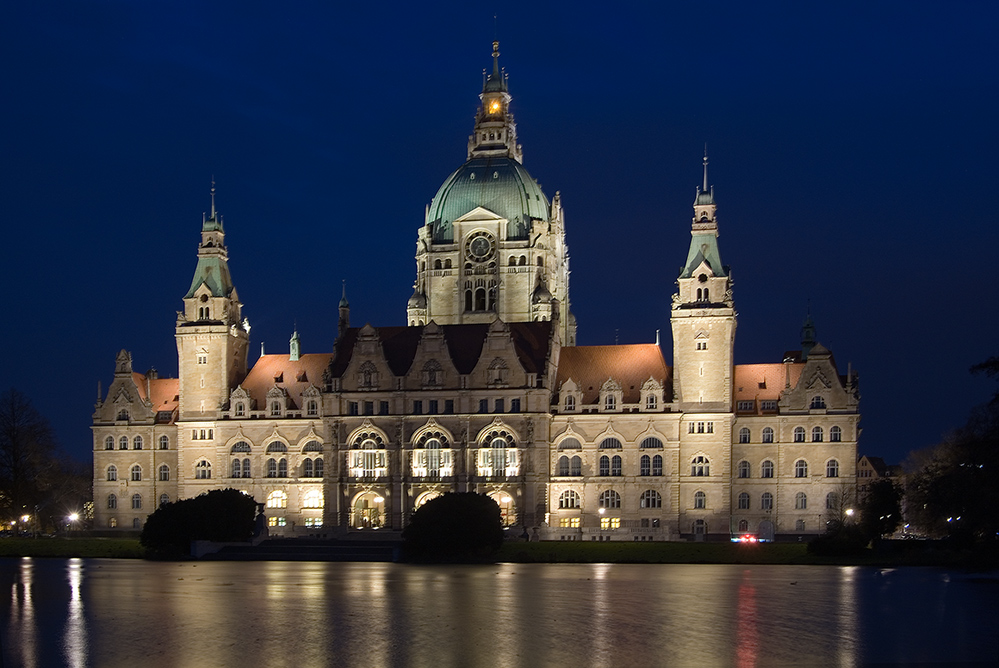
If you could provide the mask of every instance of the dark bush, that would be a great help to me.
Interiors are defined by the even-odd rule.
[[[236,542],[249,541],[252,536],[257,505],[253,498],[234,489],[211,490],[197,497],[163,505],[147,518],[139,543],[146,549],[148,557],[165,559],[182,557],[190,554],[191,540],[205,540],[223,542]]]
[[[424,503],[412,516],[410,522],[403,532],[403,558],[407,561],[438,563],[464,563],[489,561],[503,543],[503,531],[500,510],[495,501],[487,496],[474,493],[448,493]]]

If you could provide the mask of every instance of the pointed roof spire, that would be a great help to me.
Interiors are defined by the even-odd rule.
[[[500,55],[499,48],[499,40],[493,41],[493,52],[492,50],[493,66],[492,73],[487,77],[483,88],[483,92],[507,92],[507,83],[502,71],[498,63],[498,59]]]
[[[212,175],[210,194],[211,196],[211,214],[210,218],[214,220],[216,216],[215,201],[215,184],[214,175]]]
[[[342,295],[341,299],[339,303],[339,308],[348,308],[349,304],[346,295],[345,278],[342,282]]]
[[[815,325],[810,312],[810,299],[809,299],[806,313],[806,317],[801,330],[801,346],[802,350],[801,359],[803,361],[807,360],[809,355],[817,345]]]
[[[707,205],[714,204],[713,193],[713,188],[709,187],[708,178],[708,160],[707,145],[705,142],[704,155],[702,160],[703,170],[702,185],[697,190],[695,201],[695,205]]]
[[[708,159],[707,146],[706,142],[704,147],[703,168],[703,180],[702,191],[707,193],[708,189],[708,170],[707,168],[709,163]]]

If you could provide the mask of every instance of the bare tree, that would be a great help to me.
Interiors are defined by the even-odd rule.
[[[0,395],[0,518],[9,522],[24,514],[35,515],[35,507],[44,504],[46,492],[52,481],[51,473],[55,466],[55,440],[48,422],[34,407],[24,394],[12,388]]]

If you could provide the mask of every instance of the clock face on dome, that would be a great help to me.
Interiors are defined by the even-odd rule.
[[[466,255],[474,261],[483,262],[489,259],[493,254],[493,245],[491,237],[485,233],[480,232],[470,237],[466,243]]]

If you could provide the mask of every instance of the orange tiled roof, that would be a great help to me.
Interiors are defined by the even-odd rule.
[[[154,413],[167,413],[171,416],[169,421],[173,420],[173,415],[179,406],[179,378],[156,378],[148,380],[151,397],[147,397],[147,379],[145,374],[133,372],[132,379],[138,390],[140,400],[144,401],[148,398],[151,402]],[[166,420],[157,418],[157,424]]]
[[[799,362],[785,365],[785,363],[734,365],[734,392],[736,401],[761,400],[777,400],[785,387],[787,370],[790,370],[790,384],[793,388],[797,383],[805,364]]]
[[[592,404],[598,402],[601,385],[610,377],[622,385],[624,403],[638,403],[641,399],[640,391],[642,386],[650,377],[663,384],[667,399],[672,397],[672,381],[671,368],[666,365],[660,347],[654,344],[633,344],[625,345],[585,346],[563,347],[560,354],[556,385],[558,391],[562,383],[571,378],[579,387],[583,394],[582,404]]]
[[[298,361],[292,361],[288,354],[265,355],[260,357],[240,385],[257,401],[258,409],[262,409],[268,391],[276,386],[283,388],[288,392],[291,408],[301,408],[300,403],[302,393],[312,384],[322,390],[322,376],[333,354],[327,353],[302,355]]]

